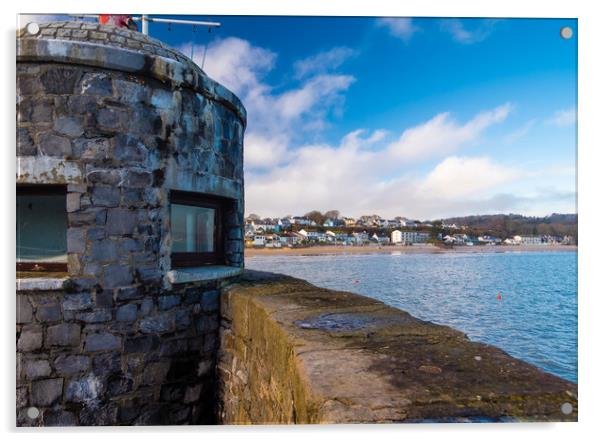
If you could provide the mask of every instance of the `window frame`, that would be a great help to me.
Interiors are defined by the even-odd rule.
[[[65,197],[65,214],[67,215],[66,205],[67,187],[66,185],[58,184],[18,184],[16,187],[16,199],[21,195],[60,195]],[[16,256],[16,272],[33,272],[42,274],[47,273],[64,272],[65,274],[68,270],[68,262],[18,262],[18,256]]]
[[[223,225],[224,214],[227,202],[225,199],[214,196],[201,193],[196,193],[177,190],[171,190],[169,196],[170,207],[169,208],[171,225],[172,205],[175,204],[214,209],[215,213],[214,223],[215,227],[214,232],[214,239],[215,251],[211,252],[171,252],[171,267],[175,269],[180,268],[189,268],[210,265],[225,265]]]

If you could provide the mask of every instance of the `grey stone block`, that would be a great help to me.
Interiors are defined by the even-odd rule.
[[[141,291],[138,287],[125,287],[121,288],[118,288],[117,293],[117,298],[116,296],[117,301],[125,301],[139,299],[143,297],[143,293]]]
[[[203,293],[201,303],[201,307],[204,312],[215,312],[219,310],[219,293],[217,290],[207,291],[207,292]]]
[[[122,208],[112,208],[108,210],[106,228],[107,233],[112,235],[131,234],[134,232],[137,222],[137,217],[134,211]]]
[[[87,334],[85,342],[85,352],[91,352],[107,350],[116,350],[121,348],[121,337],[109,333],[103,332],[105,333]]]
[[[116,242],[108,240],[103,240],[99,241],[95,241],[91,242],[91,256],[93,260],[99,262],[102,261],[114,261],[118,259],[117,244]]]
[[[31,136],[28,129],[23,128],[19,128],[17,131],[17,156],[34,156],[37,152],[37,148],[34,144]]]
[[[79,210],[81,206],[81,194],[79,193],[68,193],[66,199],[66,211],[69,212],[73,212]]]
[[[30,302],[27,296],[21,295],[17,295],[16,306],[17,307],[16,314],[16,320],[18,324],[23,324],[32,322],[33,316],[33,310]]]
[[[62,397],[63,381],[62,377],[55,379],[50,379],[35,381],[32,383],[31,390],[31,404],[33,405],[45,407],[55,404]]]
[[[27,379],[31,380],[49,376],[51,373],[51,369],[50,365],[48,361],[43,359],[33,359],[31,360],[24,360],[22,364],[22,368],[24,372]]]
[[[134,304],[127,304],[129,305],[124,305],[118,308],[116,314],[116,320],[126,322],[132,322],[136,320],[137,316],[137,306]]]
[[[43,153],[48,156],[65,158],[70,156],[72,154],[71,143],[69,139],[65,137],[59,136],[49,133],[45,133],[40,136],[40,148]]]
[[[131,267],[125,265],[113,264],[111,265],[107,265],[104,270],[103,281],[103,287],[108,289],[115,288],[123,286],[131,285],[133,281],[133,277]]]
[[[90,366],[90,358],[86,356],[74,355],[60,355],[54,359],[54,366],[56,370],[59,375],[65,375],[70,376],[82,372],[86,371]]]
[[[153,176],[151,172],[144,170],[129,169],[126,173],[124,182],[126,186],[133,188],[145,188],[151,186],[153,182]]]
[[[52,304],[42,305],[37,307],[36,312],[36,319],[40,322],[55,322],[61,320],[62,316],[60,305],[57,303]]]
[[[172,331],[175,329],[175,322],[174,315],[168,312],[153,316],[147,317],[141,320],[139,324],[140,331],[144,333],[160,333]]]
[[[66,402],[85,403],[92,403],[99,399],[103,392],[103,385],[101,380],[97,377],[93,375],[88,376],[83,378],[71,380],[67,385],[65,396]]]
[[[81,293],[79,294],[70,294],[65,296],[63,303],[63,309],[66,311],[76,311],[83,310],[93,307],[93,302],[90,293]]]
[[[126,338],[124,345],[124,353],[135,353],[139,352],[146,353],[152,350],[156,345],[155,339],[151,336],[144,336],[140,337]]]
[[[41,328],[26,329],[27,328],[22,330],[21,334],[17,343],[17,350],[25,352],[34,351],[40,349],[43,344],[43,333]]]
[[[158,302],[159,309],[163,310],[167,310],[179,305],[180,303],[180,296],[174,295],[170,295],[168,296],[163,296],[159,297]]]
[[[107,309],[96,309],[95,311],[89,312],[80,313],[76,314],[76,319],[83,321],[87,323],[101,323],[110,321],[112,319],[112,315],[111,310]]]
[[[97,206],[112,207],[118,207],[120,200],[120,193],[119,188],[113,187],[102,187],[98,186],[93,188],[91,198],[92,203]]]
[[[43,418],[44,426],[51,427],[77,426],[78,422],[77,418],[74,413],[69,411],[63,410],[50,410],[44,412]]]
[[[84,132],[83,125],[83,121],[81,117],[59,117],[54,120],[54,130],[59,134],[72,137],[76,137],[81,136]]]
[[[80,93],[87,95],[95,95],[107,97],[112,96],[113,90],[111,78],[110,76],[104,73],[86,73],[82,79],[81,84],[81,88]]]
[[[85,233],[83,228],[67,228],[67,251],[70,253],[81,253],[85,252],[85,248],[86,246],[84,233]]]
[[[122,178],[120,170],[109,169],[111,170],[92,170],[88,171],[86,176],[89,183],[94,184],[117,185],[120,183]]]
[[[47,328],[46,343],[46,347],[57,346],[78,346],[80,341],[80,332],[81,334],[80,326],[76,324],[64,323],[56,325]]]

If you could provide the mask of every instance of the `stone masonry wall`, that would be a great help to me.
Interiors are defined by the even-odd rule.
[[[22,426],[152,424],[206,424],[214,422],[215,388],[214,368],[219,314],[219,288],[215,282],[203,286],[185,287],[168,292],[142,287],[119,288],[116,293],[100,291],[90,292],[49,291],[19,292],[17,298],[17,423]],[[27,416],[27,409],[34,407],[40,411],[40,416],[34,419]]]
[[[219,280],[174,284],[169,279],[171,243],[169,194],[172,189],[222,197],[227,203],[224,224],[225,266],[243,268],[242,230],[244,205],[242,150],[246,113],[236,97],[209,78],[187,58],[157,41],[128,30],[80,22],[42,23],[39,35],[19,32],[17,58],[17,184],[63,184],[66,190],[68,275],[61,289],[17,288],[17,412],[19,425],[160,424],[210,423],[214,421],[214,383],[220,285]],[[26,417],[28,408],[35,407],[42,413],[36,419]]]
[[[514,358],[495,347],[471,341],[462,333],[451,328],[419,320],[404,312],[367,297],[319,288],[304,281],[281,275],[248,271],[223,290],[221,301],[220,347],[218,356],[219,422],[226,424],[357,423],[406,422],[577,421],[577,385]]]

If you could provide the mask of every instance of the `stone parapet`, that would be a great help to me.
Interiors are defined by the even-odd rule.
[[[462,333],[451,328],[416,319],[407,313],[366,297],[319,288],[298,279],[267,273],[246,272],[238,281],[225,289],[222,299],[221,343],[218,361],[220,421],[225,424],[357,423],[396,422],[577,421],[577,386],[510,356],[496,347],[471,341]]]

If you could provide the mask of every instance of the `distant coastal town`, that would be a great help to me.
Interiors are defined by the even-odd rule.
[[[323,214],[318,211],[313,211],[301,216],[287,216],[279,218],[265,218],[252,214],[246,217],[244,233],[245,247],[254,249],[303,248],[319,246],[370,247],[394,246],[435,247],[451,248],[458,246],[543,246],[576,245],[576,236],[567,233],[576,222],[570,218],[566,222],[566,215],[553,215],[546,218],[528,218],[518,215],[500,215],[503,222],[503,227],[491,222],[496,216],[478,217],[487,221],[475,222],[474,217],[456,218],[460,220],[468,220],[467,224],[447,220],[421,221],[399,216],[389,220],[378,215],[367,215],[357,218],[341,216],[338,211],[333,210]],[[524,234],[525,230],[532,230],[535,234]],[[548,233],[537,233],[543,229]],[[557,219],[562,216],[562,223]]]

